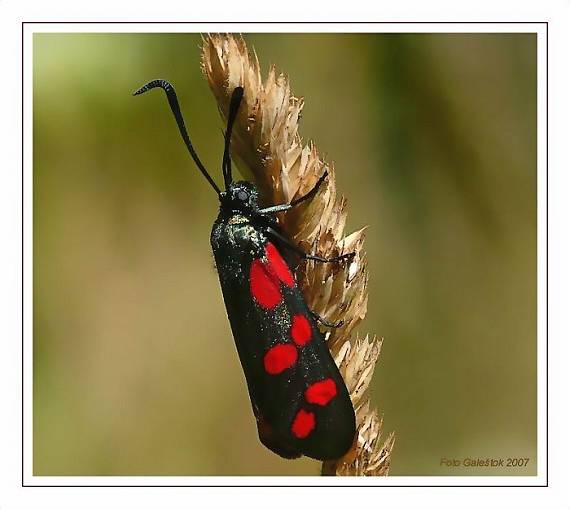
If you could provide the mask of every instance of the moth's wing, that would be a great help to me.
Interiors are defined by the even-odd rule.
[[[268,391],[264,396],[269,408],[261,408],[272,415],[276,408],[272,401],[272,393],[278,393],[283,400],[290,402],[289,406],[285,405],[278,413],[278,419],[271,420],[276,434],[294,442],[297,449],[307,456],[317,459],[334,459],[343,456],[351,447],[355,434],[355,416],[353,406],[343,379],[328,348],[324,337],[307,307],[299,289],[295,287],[284,291],[284,306],[291,317],[304,317],[310,326],[310,340],[298,348],[299,356],[297,363],[288,370],[272,378],[271,382],[266,385]],[[315,427],[303,438],[296,437],[292,432],[293,423],[300,412],[313,414]],[[321,398],[315,398],[320,404],[307,401],[307,392],[312,387],[317,389],[324,384],[328,387],[334,387],[334,394],[321,391]],[[291,325],[286,331],[290,339],[293,328]]]
[[[260,231],[247,224],[240,225],[217,222],[214,226],[212,244],[225,303],[236,345],[245,376],[261,440],[271,450],[284,457],[296,457],[302,454],[318,459],[339,458],[350,448],[355,434],[355,421],[354,412],[346,387],[323,338],[295,283],[287,284],[283,282],[284,270],[290,270],[280,256],[281,280],[268,259],[267,247],[271,245]],[[306,391],[314,382],[331,379],[336,389],[335,395],[325,406],[307,403]],[[268,372],[268,352],[278,345],[288,345],[285,350],[294,357],[278,359],[278,363],[285,362],[291,365],[278,372]],[[292,339],[293,318],[301,315],[308,321],[310,340],[300,347]],[[293,428],[300,412],[313,414],[314,426],[307,435],[301,438],[295,435],[294,430],[306,431],[311,425],[310,421]],[[253,271],[254,267],[270,268],[257,279]],[[270,300],[277,286],[280,296],[278,304]]]

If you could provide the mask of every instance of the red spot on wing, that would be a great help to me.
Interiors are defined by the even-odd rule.
[[[293,317],[291,329],[291,336],[294,342],[299,346],[303,346],[310,341],[312,335],[312,331],[310,323],[306,316],[299,314]]]
[[[277,344],[268,350],[265,355],[263,361],[265,370],[268,374],[275,375],[280,373],[294,365],[297,360],[298,355],[296,347],[291,344]]]
[[[292,424],[291,431],[294,436],[300,439],[306,438],[311,432],[315,427],[315,417],[314,413],[305,411],[304,409],[299,410],[294,419]]]
[[[282,301],[282,296],[278,281],[272,276],[264,265],[259,259],[255,259],[252,263],[250,270],[250,289],[253,297],[258,304],[262,307],[269,310],[274,308]]]
[[[337,390],[335,382],[330,378],[329,378],[310,385],[305,392],[305,398],[307,402],[323,406],[329,403],[337,394]]]
[[[265,253],[268,260],[268,265],[270,269],[277,277],[280,281],[289,287],[293,287],[295,284],[294,278],[287,264],[273,243],[268,242],[266,246]]]

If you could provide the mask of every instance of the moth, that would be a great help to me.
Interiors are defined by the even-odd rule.
[[[327,346],[324,334],[318,329],[318,320],[332,327],[340,324],[327,324],[309,309],[295,279],[296,259],[309,259],[324,263],[346,263],[354,254],[350,253],[328,258],[306,253],[287,236],[279,225],[276,215],[311,199],[327,177],[326,171],[307,194],[288,203],[261,208],[258,189],[250,181],[233,181],[230,151],[233,126],[244,94],[243,87],[236,87],[231,94],[222,162],[223,190],[217,185],[200,160],[190,140],[173,86],[165,80],[153,80],[136,91],[135,96],[156,88],[163,89],[185,144],[194,162],[218,196],[220,208],[211,233],[211,244],[228,317],[247,385],[260,440],[270,450],[285,458],[296,458],[303,455],[320,460],[339,459],[351,448],[355,435],[355,413],[347,388]]]

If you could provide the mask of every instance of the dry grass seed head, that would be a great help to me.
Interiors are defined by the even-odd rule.
[[[354,251],[355,257],[348,263],[316,263],[310,261],[301,265],[298,272],[298,283],[310,309],[331,322],[344,321],[343,327],[329,331],[328,343],[351,394],[357,417],[358,435],[354,449],[344,459],[324,464],[323,471],[339,475],[387,475],[393,443],[393,434],[383,444],[379,443],[382,423],[364,395],[372,377],[374,367],[378,359],[381,345],[376,339],[356,340],[353,345],[349,339],[355,326],[364,318],[367,308],[367,290],[368,272],[363,248],[364,228],[345,237],[346,199],[337,193],[334,165],[324,162],[313,143],[304,144],[298,132],[298,123],[305,101],[292,95],[288,78],[271,67],[266,80],[262,81],[258,58],[254,51],[249,51],[243,38],[229,34],[212,34],[203,38],[202,67],[217,102],[221,114],[225,119],[232,91],[238,86],[244,87],[244,98],[232,133],[232,155],[243,175],[254,179],[266,204],[288,203],[310,191],[326,170],[328,176],[314,198],[280,215],[279,222],[288,235],[305,250],[327,257]]]

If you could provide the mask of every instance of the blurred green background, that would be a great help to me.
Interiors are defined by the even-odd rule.
[[[196,34],[35,34],[34,43],[34,473],[38,475],[318,475],[319,463],[309,459],[285,461],[261,446],[227,319],[209,245],[210,228],[218,210],[216,197],[194,167],[179,136],[163,94],[130,97],[133,90],[152,78],[167,78],[175,84],[193,142],[218,181],[222,149],[221,123],[214,100],[200,70],[200,37]],[[246,41],[257,50],[264,73],[271,62],[290,76],[294,93],[306,99],[300,134],[313,141],[336,167],[339,187],[349,200],[348,232],[370,224],[366,243],[371,277],[368,316],[358,330],[385,337],[383,352],[371,389],[373,403],[385,417],[385,431],[397,431],[391,475],[534,475],[536,471],[536,42],[534,34],[246,34]],[[527,468],[449,468],[440,465],[441,458],[530,458]]]

